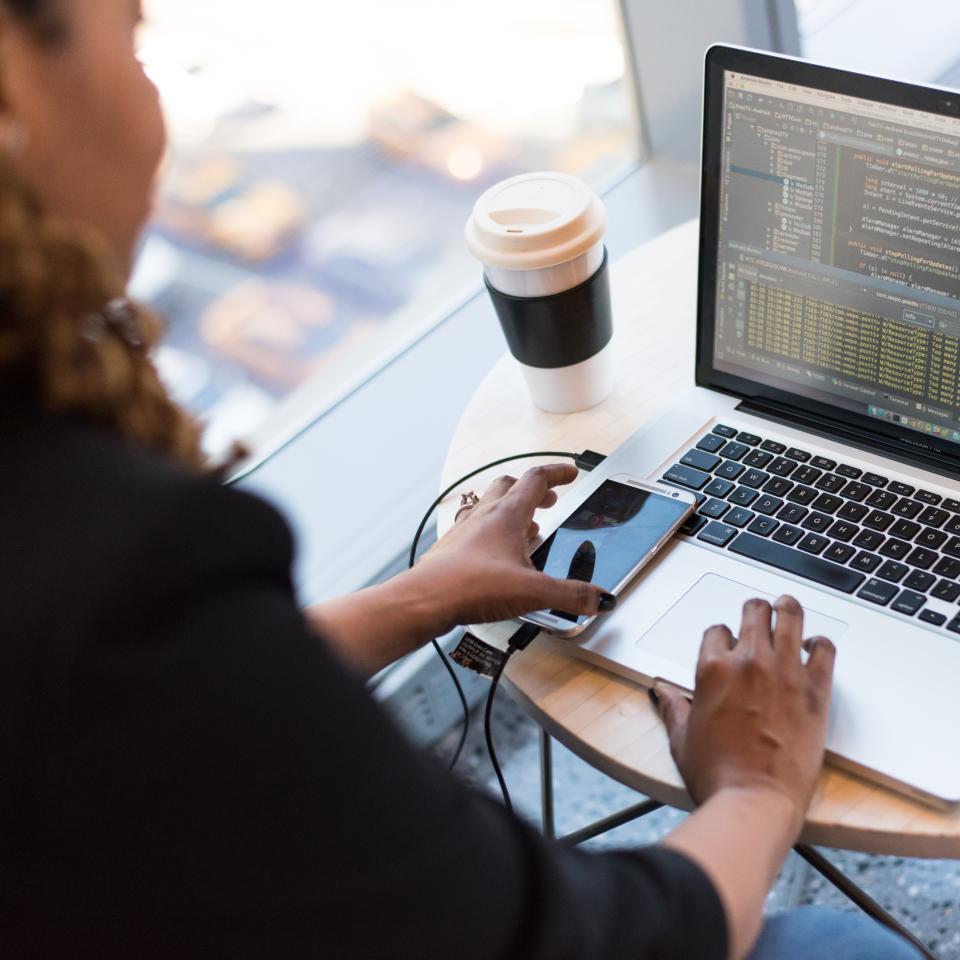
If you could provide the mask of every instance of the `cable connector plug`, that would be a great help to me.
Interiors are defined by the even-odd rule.
[[[508,651],[511,653],[515,651],[522,651],[533,641],[540,632],[541,628],[535,624],[525,623],[508,639]]]
[[[588,449],[583,451],[574,458],[574,462],[578,469],[588,472],[593,470],[607,459],[607,456]]]

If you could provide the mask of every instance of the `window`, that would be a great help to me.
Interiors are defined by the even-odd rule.
[[[960,5],[954,0],[912,0],[908,5],[901,0],[796,0],[803,52],[810,59],[861,71],[905,79],[954,85],[960,84]]]
[[[154,221],[148,232],[132,289],[166,316],[170,329],[157,361],[179,399],[209,420],[208,447],[217,452],[233,439],[278,422],[305,403],[314,415],[432,322],[442,305],[479,278],[462,242],[462,227],[478,193],[503,177],[538,167],[568,170],[596,182],[634,153],[634,142],[614,0],[414,0],[404,3],[374,0],[311,4],[298,0],[149,0],[140,54],[162,94],[171,130],[171,150]]]

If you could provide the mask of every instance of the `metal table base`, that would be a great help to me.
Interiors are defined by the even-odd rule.
[[[656,801],[648,800],[635,804],[565,835],[557,838],[555,827],[553,777],[552,738],[544,729],[540,728],[541,803],[542,827],[545,836],[567,846],[575,846],[649,814],[664,805]],[[797,844],[793,850],[862,911],[910,943],[928,960],[938,960],[924,944],[814,847],[806,844]]]

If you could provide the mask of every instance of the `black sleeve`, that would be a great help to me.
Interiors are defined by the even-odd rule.
[[[716,893],[699,868],[678,854],[661,849],[601,856],[557,848],[492,801],[466,788],[411,746],[309,629],[296,607],[289,577],[291,547],[287,528],[265,503],[192,480],[170,502],[152,505],[155,523],[105,601],[95,635],[76,652],[62,702],[62,724],[49,746],[38,875],[44,906],[41,955],[158,958],[429,958],[547,960],[725,958],[725,918]]]

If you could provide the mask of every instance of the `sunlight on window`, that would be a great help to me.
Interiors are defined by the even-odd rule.
[[[382,0],[306,3],[301,0],[150,0],[139,53],[164,100],[172,147],[156,212],[135,277],[134,290],[167,315],[170,333],[158,359],[176,394],[212,424],[207,440],[212,449],[282,413],[298,391],[319,408],[431,319],[436,309],[475,277],[475,266],[462,249],[462,226],[476,196],[493,182],[521,171],[542,168],[568,169],[596,182],[632,155],[628,98],[623,83],[624,64],[614,0],[413,0],[400,4]]]

